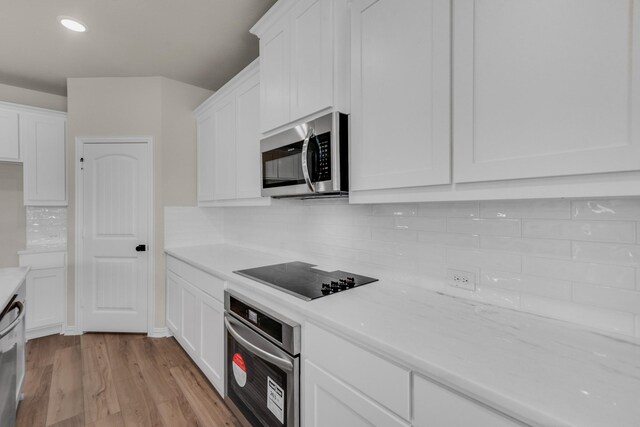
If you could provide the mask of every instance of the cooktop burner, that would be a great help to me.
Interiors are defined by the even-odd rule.
[[[314,265],[302,262],[291,262],[237,271],[235,273],[281,290],[297,297],[308,301],[335,293],[344,291],[377,281],[378,279],[359,275],[339,270],[330,272],[314,268]]]

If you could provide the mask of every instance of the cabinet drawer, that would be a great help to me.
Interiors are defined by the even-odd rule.
[[[327,331],[311,323],[306,323],[304,335],[306,357],[314,363],[325,369],[331,374],[352,386],[387,408],[406,419],[410,419],[410,371],[392,363]]]
[[[19,255],[19,264],[21,267],[26,266],[30,266],[32,270],[54,268],[65,268],[65,262],[66,252],[46,252],[44,253],[28,253]]]
[[[215,298],[221,302],[224,302],[224,292],[226,281],[205,272],[177,259],[167,255],[167,269],[199,289]]]
[[[433,382],[416,375],[414,379],[414,390],[413,394],[414,402],[414,416],[413,425],[417,427],[440,426],[448,426],[503,427],[510,427],[525,426],[516,421],[491,409],[464,397]]]

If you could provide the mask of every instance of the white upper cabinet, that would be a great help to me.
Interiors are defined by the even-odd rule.
[[[270,203],[270,198],[261,198],[260,120],[260,86],[258,61],[256,60],[200,106],[196,111],[198,135],[198,201],[200,206],[217,206],[262,205]]]
[[[214,190],[213,194],[214,200],[220,200],[235,199],[237,194],[236,185],[236,129],[237,125],[236,121],[235,98],[233,93],[214,105],[213,112],[213,134],[214,156],[213,170],[214,176]]]
[[[20,161],[19,122],[19,116],[17,112],[7,109],[0,108],[0,161]]]
[[[454,79],[453,83],[454,125],[454,181],[467,182],[640,170],[640,0],[603,1],[599,0],[455,0],[454,5]]]
[[[66,119],[63,114],[53,115],[20,113],[20,137],[23,150],[24,174],[24,205],[67,206],[66,187],[66,147],[65,137]]]
[[[261,132],[266,133],[288,123],[294,122],[323,110],[331,108],[348,113],[348,26],[347,0],[281,0],[250,30],[260,38],[261,98]]]
[[[450,182],[450,0],[355,0],[351,6],[351,99],[352,105],[351,126],[351,190],[371,190],[446,184]]]
[[[289,67],[290,59],[288,21],[283,21],[266,33],[260,41],[260,67],[261,97],[260,105],[261,131],[265,132],[280,126],[288,122],[290,114],[289,106],[290,86],[290,71]]]

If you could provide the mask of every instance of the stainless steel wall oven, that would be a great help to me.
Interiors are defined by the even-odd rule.
[[[225,306],[226,350],[225,354],[226,372],[226,402],[235,414],[245,423],[252,426],[279,426],[296,427],[300,426],[299,415],[300,347],[300,325],[272,311],[241,296],[225,292]]]

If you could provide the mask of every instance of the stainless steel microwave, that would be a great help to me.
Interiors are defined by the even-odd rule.
[[[265,139],[261,140],[262,168],[262,196],[301,198],[326,197],[339,197],[348,195],[348,116],[342,113],[334,112],[299,125]]]

